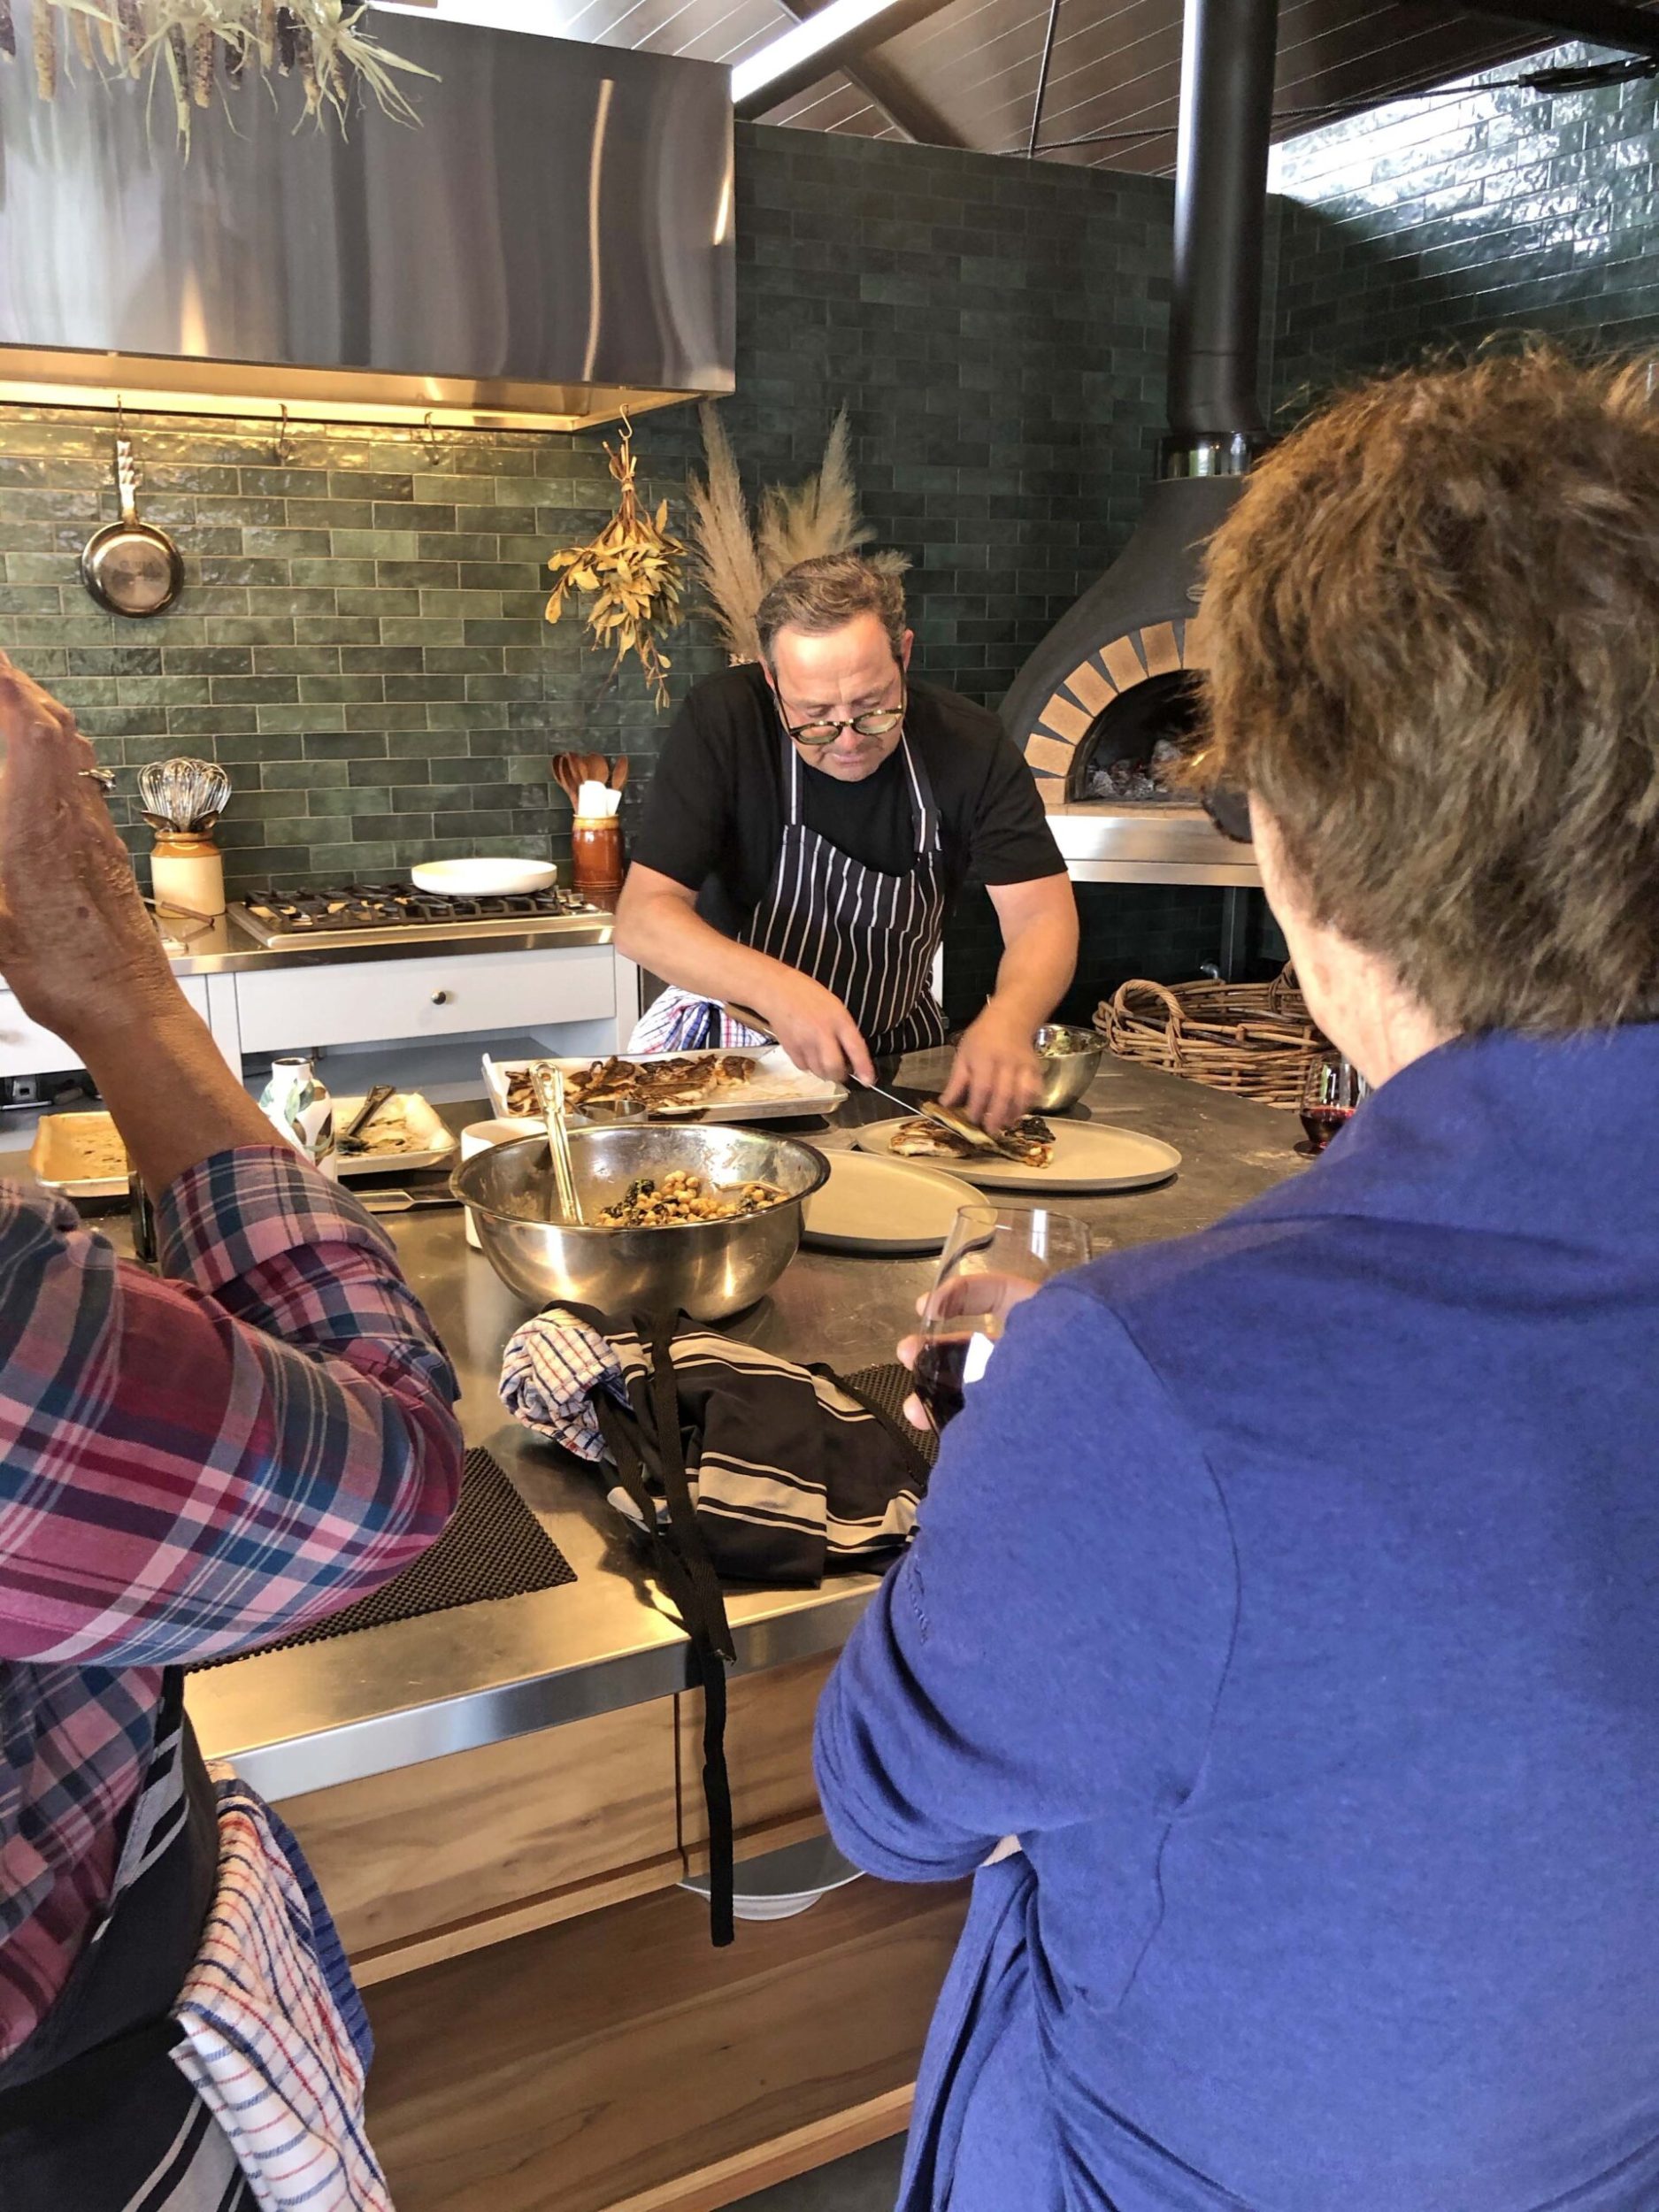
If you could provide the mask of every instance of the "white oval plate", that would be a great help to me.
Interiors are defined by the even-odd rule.
[[[421,864],[411,868],[411,879],[417,888],[435,895],[465,897],[518,895],[549,888],[557,881],[557,865],[528,859],[483,856]]]
[[[1160,1141],[1109,1124],[1076,1122],[1056,1117],[1048,1119],[1055,1141],[1049,1165],[1040,1169],[996,1156],[979,1155],[949,1163],[950,1174],[986,1188],[1091,1191],[1128,1190],[1165,1181],[1181,1164],[1180,1152]],[[860,1126],[854,1140],[861,1149],[892,1159],[887,1148],[902,1121],[897,1118]]]
[[[940,1250],[961,1207],[976,1203],[979,1193],[956,1175],[926,1163],[843,1151],[824,1153],[830,1167],[830,1179],[805,1202],[803,1219],[803,1241],[817,1248],[858,1253],[929,1253]]]

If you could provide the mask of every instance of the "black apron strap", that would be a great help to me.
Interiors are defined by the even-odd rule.
[[[592,1397],[600,1429],[618,1470],[618,1480],[639,1516],[652,1565],[687,1635],[694,1673],[703,1699],[702,1778],[709,1832],[710,1938],[717,1947],[733,1941],[734,1839],[733,1809],[724,1746],[726,1709],[726,1663],[736,1656],[721,1588],[696,1520],[684,1458],[678,1388],[672,1358],[673,1318],[660,1315],[634,1325],[642,1347],[649,1347],[649,1372],[627,1377],[630,1407],[626,1413],[603,1388]],[[647,1479],[648,1464],[661,1485],[670,1523],[665,1532]]]

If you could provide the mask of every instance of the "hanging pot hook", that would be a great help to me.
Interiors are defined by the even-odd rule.
[[[428,460],[435,465],[442,457],[443,449],[440,434],[433,420],[433,411],[429,408],[425,413],[423,429],[417,435],[417,439]]]
[[[289,432],[289,419],[287,405],[285,402],[281,405],[278,434],[272,449],[272,459],[276,465],[285,466],[290,464],[294,456],[293,443]]]

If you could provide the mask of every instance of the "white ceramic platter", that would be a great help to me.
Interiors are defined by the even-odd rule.
[[[846,1089],[797,1067],[780,1048],[751,1054],[759,1062],[755,1078],[745,1083],[724,1087],[711,1094],[709,1105],[694,1112],[662,1117],[665,1122],[749,1122],[832,1113],[846,1098]],[[483,1063],[484,1080],[497,1118],[511,1118],[507,1086],[511,1076],[526,1071],[534,1063],[522,1060],[496,1063],[486,1055]],[[582,1058],[549,1058],[547,1064],[572,1072],[588,1069],[598,1055]],[[633,1055],[625,1056],[641,1065],[664,1058],[718,1056],[717,1055]],[[575,1112],[572,1123],[583,1118]]]
[[[806,1202],[803,1217],[803,1241],[817,1248],[855,1253],[929,1253],[940,1250],[960,1208],[978,1202],[979,1194],[972,1186],[932,1164],[851,1151],[826,1152],[830,1169],[829,1180]]]
[[[411,868],[411,879],[416,887],[430,894],[462,897],[503,896],[527,894],[549,888],[557,881],[557,867],[552,864],[510,857],[481,856],[421,864]]]
[[[1167,1180],[1180,1166],[1181,1154],[1165,1142],[1111,1125],[1054,1118],[1049,1122],[1055,1141],[1049,1164],[1041,1169],[990,1154],[948,1162],[949,1172],[985,1188],[1040,1192],[1128,1190]],[[896,1118],[860,1127],[855,1140],[860,1149],[890,1158],[889,1143],[902,1122]],[[921,1164],[945,1166],[947,1163],[928,1161]]]
[[[421,1094],[394,1094],[365,1132],[373,1149],[340,1153],[339,1163],[342,1179],[434,1166],[445,1162],[457,1148],[457,1137]],[[364,1103],[363,1096],[334,1098],[334,1125],[336,1132],[344,1132]],[[378,1141],[401,1132],[403,1143],[396,1145]]]

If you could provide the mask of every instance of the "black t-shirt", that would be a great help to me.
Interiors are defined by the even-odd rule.
[[[633,857],[699,894],[698,911],[715,926],[736,936],[770,886],[781,841],[787,797],[780,721],[761,669],[751,663],[706,679],[692,689],[672,722],[649,788]],[[951,692],[913,681],[908,687],[905,733],[929,782],[938,816],[948,896],[967,879],[995,887],[1065,872],[1030,770],[993,713]],[[898,748],[872,776],[850,784],[802,763],[802,817],[808,826],[862,864],[891,874],[908,874],[916,864],[916,832],[902,751]]]

